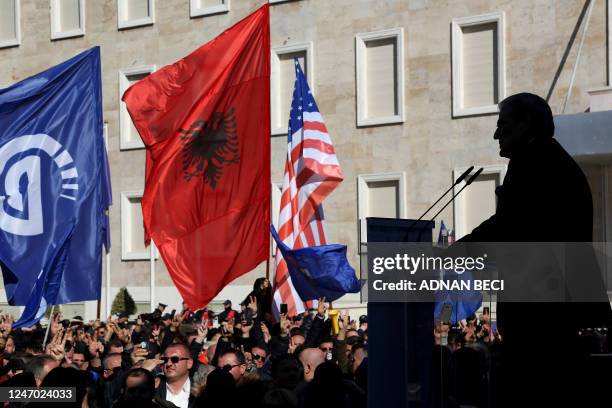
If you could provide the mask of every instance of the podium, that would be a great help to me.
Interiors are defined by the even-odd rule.
[[[432,406],[432,371],[434,338],[433,303],[368,303],[368,337],[369,341],[368,354],[368,407],[415,407],[424,408]],[[416,221],[407,219],[367,218],[367,242],[432,242],[432,233],[435,223],[431,221]]]

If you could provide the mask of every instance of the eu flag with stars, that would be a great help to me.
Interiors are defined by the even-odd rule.
[[[293,285],[302,300],[314,300],[325,297],[326,301],[335,301],[347,293],[358,293],[361,288],[361,283],[357,278],[354,270],[350,265],[346,256],[347,246],[338,244],[306,247],[295,249],[291,249],[281,241],[274,227],[271,225],[271,233],[281,253],[287,264]]]
[[[100,56],[99,47],[94,47],[60,64],[0,91],[0,261],[7,298],[11,305],[26,305],[23,314],[14,327],[31,326],[39,320],[48,305],[99,299],[101,286],[102,244],[109,245],[107,210],[111,203],[110,180],[103,131]]]

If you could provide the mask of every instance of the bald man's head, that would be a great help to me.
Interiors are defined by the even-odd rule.
[[[325,353],[318,348],[305,348],[301,353],[299,358],[302,364],[304,371],[304,381],[309,382],[313,380],[316,368],[325,361]]]

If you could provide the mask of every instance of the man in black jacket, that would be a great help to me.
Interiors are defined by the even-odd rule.
[[[590,189],[586,178],[578,165],[554,138],[554,124],[551,109],[543,99],[533,94],[521,93],[509,97],[500,103],[500,112],[494,139],[499,141],[501,156],[510,159],[503,185],[496,190],[497,198],[496,213],[460,241],[466,242],[588,242],[592,240],[593,207]],[[579,366],[576,347],[577,330],[582,326],[608,322],[610,318],[610,305],[606,303],[579,304],[575,303],[507,303],[498,304],[497,312],[499,332],[503,336],[502,387],[502,400],[509,405],[535,402],[534,398],[546,404],[569,403],[566,398],[582,393],[576,383]],[[525,265],[538,257],[537,249],[531,253],[532,258]],[[598,276],[584,276],[584,279],[596,280]],[[534,392],[533,397],[525,397],[529,391]]]

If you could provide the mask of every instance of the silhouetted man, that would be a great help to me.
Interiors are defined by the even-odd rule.
[[[553,115],[546,101],[534,94],[522,93],[508,97],[499,104],[500,112],[494,139],[499,141],[500,156],[510,159],[503,185],[496,190],[497,198],[496,213],[460,241],[472,242],[588,242],[592,240],[593,207],[590,189],[586,178],[578,165],[553,137],[554,133]],[[603,322],[609,319],[609,304],[580,305],[569,303],[499,303],[497,310],[499,332],[503,337],[502,375],[500,383],[503,390],[500,400],[510,406],[517,404],[527,406],[540,401],[549,407],[568,403],[567,397],[582,394],[578,380],[577,329],[584,325]]]

